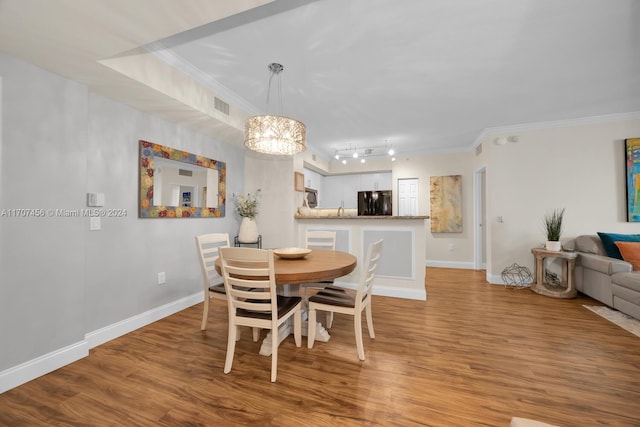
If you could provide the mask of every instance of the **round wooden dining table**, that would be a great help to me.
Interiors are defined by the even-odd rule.
[[[346,275],[352,272],[357,264],[357,257],[345,252],[330,250],[313,249],[310,253],[303,258],[293,259],[282,258],[274,254],[274,264],[276,285],[282,285],[287,294],[285,285],[291,285],[295,286],[304,283],[313,283],[329,281]],[[262,343],[259,353],[264,356],[268,356],[272,354],[271,330]],[[325,342],[329,340],[329,334],[319,321],[316,326],[316,340]],[[293,332],[289,321],[279,327],[279,343]],[[221,262],[219,257],[215,262],[216,271],[221,275]],[[307,327],[303,325],[303,335],[306,335]]]
[[[352,272],[355,268],[357,264],[357,259],[355,256],[345,252],[329,250],[312,249],[314,250],[303,258],[295,259],[291,259],[281,258],[274,254],[274,263],[276,284],[280,285],[310,283],[320,282],[332,280],[346,275]],[[221,274],[221,263],[219,257],[215,262],[216,271]]]

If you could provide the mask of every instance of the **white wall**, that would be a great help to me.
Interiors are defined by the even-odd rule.
[[[504,268],[515,262],[528,267],[533,271],[533,258],[530,249],[544,243],[545,238],[542,226],[543,215],[556,208],[565,208],[563,241],[581,234],[594,234],[599,231],[630,233],[640,233],[640,223],[626,223],[624,139],[640,136],[640,114],[634,118],[606,121],[560,126],[556,124],[541,129],[517,132],[520,142],[497,146],[492,143],[492,135],[483,142],[483,159],[477,159],[478,163],[487,161],[487,226],[490,254],[487,274],[491,281],[499,281],[499,275]],[[503,216],[504,223],[497,223],[497,216]]]
[[[294,170],[302,172],[302,168],[294,169],[294,158],[285,156],[265,156],[247,152],[246,159],[246,192],[254,193],[257,189],[261,189],[261,196],[259,212],[256,218],[258,233],[262,235],[263,248],[291,247],[295,244],[294,229],[294,216],[296,212],[296,208],[302,204],[304,192],[294,192]]]
[[[1,272],[0,295],[0,370],[82,340],[85,332],[84,286],[86,258],[85,220],[81,218],[53,218],[40,215],[43,209],[52,208],[69,209],[85,206],[87,165],[86,160],[88,95],[86,87],[43,71],[38,68],[0,54],[0,73],[3,82],[2,103],[2,152],[0,209],[4,212],[0,219]],[[32,214],[26,211],[15,216],[10,213],[12,209],[33,209]]]
[[[208,232],[228,232],[232,238],[236,234],[239,222],[233,213],[233,204],[229,202],[229,193],[244,188],[244,150],[214,140],[90,93],[88,133],[86,191],[105,193],[108,208],[126,208],[129,214],[126,218],[103,218],[101,232],[84,232],[87,244],[87,267],[86,288],[87,308],[86,331],[91,331],[202,290],[199,267],[196,257],[194,235]],[[138,219],[138,142],[141,139],[227,162],[227,216],[223,218],[164,219],[158,218]],[[157,272],[166,272],[167,284],[157,286]]]
[[[462,153],[448,153],[408,157],[400,155],[393,165],[392,178],[394,187],[393,192],[397,194],[397,179],[418,178],[418,215],[430,215],[430,190],[429,185],[431,176],[462,175],[463,232],[459,233],[431,233],[429,223],[427,228],[426,249],[426,263],[434,266],[464,268],[472,268],[473,262],[473,166],[473,153],[469,152]],[[454,250],[449,252],[449,245],[454,245]]]
[[[23,377],[21,373],[39,365],[50,370],[85,354],[89,345],[87,336],[101,329],[182,299],[203,297],[194,239],[195,235],[208,232],[226,232],[234,236],[239,224],[229,208],[226,218],[178,219],[138,219],[138,140],[143,139],[227,162],[227,194],[244,190],[244,150],[201,135],[88,92],[86,86],[70,81],[4,54],[0,54],[0,77],[2,81],[2,124],[0,170],[0,209],[78,209],[86,207],[86,192],[105,193],[107,208],[127,209],[125,218],[102,218],[102,231],[89,231],[89,219],[80,217],[0,217],[0,392]],[[167,283],[161,286],[156,284],[159,271],[166,271]]]

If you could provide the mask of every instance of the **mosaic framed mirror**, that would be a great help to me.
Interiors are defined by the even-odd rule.
[[[226,208],[226,163],[184,151],[146,141],[139,140],[139,218],[207,218],[224,217]]]

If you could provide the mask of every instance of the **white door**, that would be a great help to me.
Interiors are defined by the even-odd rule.
[[[418,216],[418,179],[414,178],[409,179],[398,179],[398,216]]]

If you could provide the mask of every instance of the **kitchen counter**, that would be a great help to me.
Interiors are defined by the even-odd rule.
[[[380,263],[374,279],[373,294],[378,295],[421,300],[427,299],[425,282],[426,236],[429,216],[356,216],[351,212],[344,216],[338,216],[333,212],[323,212],[327,216],[295,215],[297,245],[304,248],[306,231],[311,230],[336,231],[336,250],[354,254],[358,259],[359,265],[353,273],[335,280],[338,286],[354,289],[358,285],[361,264],[366,254],[367,246],[380,239],[384,240]]]
[[[329,216],[315,216],[309,215],[305,216],[301,215],[295,215],[294,218],[303,220],[310,219],[330,219],[328,220],[341,219],[352,220],[373,219],[380,220],[378,219],[393,220],[406,220],[425,219],[429,219],[429,216],[373,216],[369,215],[365,216],[339,216],[335,215]]]

